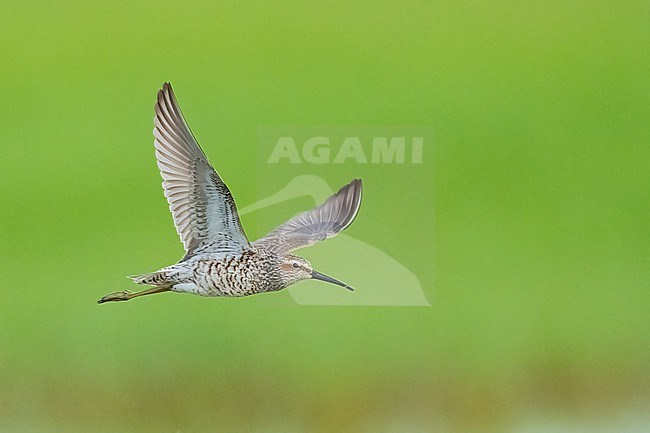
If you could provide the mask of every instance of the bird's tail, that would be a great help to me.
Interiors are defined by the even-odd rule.
[[[154,285],[159,286],[167,284],[169,282],[166,273],[158,271],[160,272],[147,273],[149,274],[132,275],[128,277],[133,281],[138,284],[145,285]]]

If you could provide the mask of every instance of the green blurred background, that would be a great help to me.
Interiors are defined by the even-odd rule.
[[[649,403],[650,151],[650,9],[647,1],[611,2],[286,2],[272,6],[265,2],[4,2],[0,19],[0,186],[1,190],[0,431],[15,432],[287,432],[462,432],[649,431],[650,421],[644,411]],[[131,286],[125,275],[153,270],[176,261],[183,254],[160,185],[151,142],[154,94],[165,80],[171,80],[193,130],[242,207],[260,199],[256,167],[259,127],[280,125],[357,126],[426,125],[435,128],[435,143],[426,145],[423,165],[389,168],[357,167],[367,186],[361,216],[346,233],[389,254],[418,276],[432,307],[315,307],[268,303],[263,296],[241,299],[209,299],[171,293],[100,307],[95,302],[101,295]],[[323,174],[333,190],[357,175],[353,164]],[[257,236],[273,226],[245,216],[243,225]],[[287,204],[295,212],[308,201]]]

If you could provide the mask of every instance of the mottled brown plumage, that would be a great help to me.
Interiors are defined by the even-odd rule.
[[[159,91],[155,107],[154,132],[157,163],[163,178],[163,188],[171,210],[175,225],[185,249],[185,254],[181,261],[152,273],[131,277],[135,283],[154,286],[140,292],[119,291],[105,296],[97,302],[124,301],[140,296],[167,291],[191,293],[203,296],[217,296],[238,297],[281,290],[299,281],[307,279],[319,279],[353,290],[350,286],[316,271],[306,259],[290,254],[293,250],[312,245],[319,241],[332,237],[349,226],[357,215],[361,203],[362,185],[361,179],[355,179],[319,206],[301,214],[282,224],[265,236],[251,244],[244,234],[233,197],[225,184],[211,165],[192,134],[181,112],[169,82]]]

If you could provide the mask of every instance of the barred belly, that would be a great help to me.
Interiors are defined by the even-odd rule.
[[[240,297],[255,294],[263,291],[263,280],[262,276],[263,270],[256,261],[245,255],[227,257],[221,260],[207,259],[193,260],[184,264],[191,266],[192,278],[188,281],[179,282],[172,287],[172,291],[193,293],[202,296]]]

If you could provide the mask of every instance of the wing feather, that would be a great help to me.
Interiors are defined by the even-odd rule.
[[[328,198],[324,203],[289,220],[276,228],[264,237],[254,242],[254,246],[271,250],[281,254],[297,249],[313,245],[317,242],[333,237],[338,233],[348,227],[354,220],[359,210],[362,196],[362,183],[361,179],[355,179],[336,193]]]
[[[182,114],[170,84],[165,83],[159,92],[155,106],[154,132],[157,163],[163,180],[163,187],[174,221],[175,226],[186,251],[185,259],[200,253],[222,254],[240,252],[249,245],[241,225],[233,197],[225,184],[211,165],[192,134]]]

